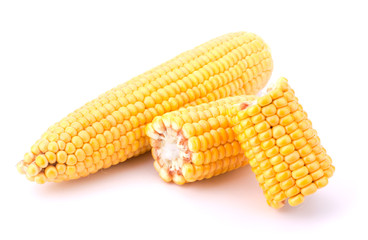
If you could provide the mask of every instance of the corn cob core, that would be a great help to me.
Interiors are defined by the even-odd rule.
[[[59,122],[50,127],[17,165],[18,170],[26,175],[29,180],[41,183],[48,181],[58,182],[86,176],[103,168],[107,168],[127,159],[145,152],[150,149],[148,137],[145,136],[145,125],[151,122],[154,117],[178,109],[183,106],[202,103],[241,93],[251,94],[256,93],[265,85],[271,74],[272,68],[272,59],[267,45],[257,36],[251,33],[239,32],[221,36],[182,54],[171,60],[108,91],[70,114]]]
[[[152,154],[155,160],[154,165],[160,176],[164,181],[168,182],[172,181],[178,184],[183,184],[187,182],[192,182],[224,173],[243,166],[248,163],[238,141],[236,141],[234,132],[230,123],[230,118],[226,113],[227,109],[234,104],[255,99],[255,96],[238,96],[224,98],[213,102],[201,104],[197,106],[184,108],[154,118],[153,122],[147,125],[146,133],[150,138],[150,143],[152,147]]]
[[[232,107],[229,112],[232,117],[233,128],[255,174],[269,205],[275,208],[281,208],[287,198],[290,206],[295,206],[303,202],[305,196],[312,194],[321,188],[327,185],[329,179],[333,174],[335,169],[330,158],[321,144],[316,131],[312,128],[312,124],[307,115],[295,96],[295,92],[290,87],[286,78],[280,78],[273,88],[268,89],[267,93],[259,98],[249,106],[241,105]]]

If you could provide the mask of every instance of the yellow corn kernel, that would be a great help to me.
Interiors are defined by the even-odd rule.
[[[296,122],[298,123],[303,120],[304,120],[305,116],[303,112],[301,111],[297,111],[292,114],[293,115]]]
[[[247,113],[249,116],[253,116],[259,113],[260,113],[261,109],[259,106],[260,105],[253,105],[251,106],[246,109]]]
[[[308,140],[308,144],[312,147],[317,146],[320,142],[319,138],[317,137],[313,137]]]
[[[280,181],[280,186],[282,190],[286,190],[294,186],[295,184],[295,180],[293,178],[289,178],[285,180],[281,182]]]
[[[270,139],[271,139],[272,135],[272,133],[271,129],[268,130],[262,133],[258,134],[258,137],[260,141],[266,141]]]
[[[297,130],[298,128],[298,124],[296,122],[292,122],[292,123],[286,126],[285,127],[286,133],[290,134]]]
[[[77,159],[75,155],[68,155],[66,163],[68,165],[75,165],[77,163]]]
[[[295,149],[295,148],[293,144],[289,144],[280,148],[280,153],[285,156],[291,154]]]
[[[313,180],[317,180],[324,176],[324,171],[322,169],[318,169],[318,170],[313,172],[313,173],[310,174],[313,179]]]
[[[282,172],[287,170],[288,168],[288,164],[284,162],[283,162],[279,163],[280,164],[274,166],[275,173],[276,172]]]
[[[254,136],[256,137],[251,137],[253,138],[249,139],[249,144],[254,147],[258,146],[259,144],[260,146],[260,142],[257,136]]]
[[[314,183],[311,183],[311,184],[301,189],[301,193],[305,196],[310,195],[316,192],[318,188],[317,187]]]
[[[310,129],[305,130],[304,133],[304,137],[308,140],[315,136],[315,134],[313,130],[313,129],[310,128]]]
[[[275,176],[276,173],[275,172],[273,169],[274,168],[270,168],[268,169],[263,172],[263,176],[266,178],[270,178]]]
[[[290,206],[296,206],[302,203],[303,203],[304,199],[303,195],[302,194],[298,194],[298,195],[291,198],[289,198],[288,202]]]
[[[284,135],[286,132],[284,127],[282,126],[276,126],[272,128],[273,138],[277,139]]]
[[[277,184],[273,186],[266,192],[270,195],[274,195],[280,192],[281,190],[281,188],[279,184]]]
[[[58,174],[64,174],[66,170],[66,166],[63,164],[57,164],[56,167]]]
[[[251,127],[245,130],[245,134],[247,138],[251,138],[255,136],[257,134],[255,128],[253,127]]]
[[[327,177],[323,177],[321,178],[316,181],[315,180],[315,184],[316,184],[318,188],[321,188],[327,185],[328,183],[328,179]]]
[[[275,106],[276,105],[270,104],[272,105],[269,105],[265,107],[262,108],[262,114],[267,117],[275,115],[277,110]]]
[[[272,167],[272,166],[268,160],[265,160],[261,162],[259,166],[262,170],[266,170]]]
[[[55,153],[57,153],[59,149],[58,144],[55,142],[50,142],[48,145],[48,151]]]
[[[273,196],[273,198],[277,203],[278,204],[286,199],[287,197],[283,191],[280,191],[280,192]],[[278,208],[277,206],[276,208]]]
[[[284,97],[280,97],[282,98],[279,98],[273,101],[273,103],[277,108],[281,108],[287,106],[287,101]]]
[[[300,169],[295,170],[292,172],[292,176],[294,179],[298,179],[303,177],[307,175],[308,174],[308,170],[307,167],[303,166],[305,167],[298,168]]]
[[[69,176],[74,176],[76,173],[76,167],[74,166],[67,166],[66,168],[66,172],[65,173]]]
[[[276,115],[272,115],[274,116],[267,117],[266,120],[270,125],[271,126],[273,127],[279,124],[279,117]]]
[[[289,169],[292,171],[296,170],[304,166],[304,163],[302,159],[300,159],[295,162],[289,165]]]
[[[274,178],[271,178],[264,180],[264,186],[266,187],[270,187],[278,183],[278,181]]]
[[[282,107],[277,110],[277,115],[281,118],[286,116],[290,114],[290,109],[287,105],[286,107]]]
[[[241,129],[244,129],[252,126],[253,125],[251,120],[252,119],[248,118],[243,120],[240,122],[240,125],[237,125],[241,127]]]
[[[299,129],[290,134],[290,136],[292,140],[296,140],[302,137],[303,137],[303,131]]]
[[[46,157],[49,164],[54,164],[56,161],[56,154],[53,152],[47,152],[45,153],[45,157]]]
[[[280,125],[283,126],[287,126],[291,124],[294,120],[294,119],[293,115],[289,114],[291,115],[288,115],[284,117],[280,118]]]
[[[296,186],[292,186],[292,187],[286,190],[285,193],[288,198],[290,198],[296,195],[300,192],[300,188],[299,188]]]
[[[259,143],[261,144],[261,148],[264,150],[270,149],[270,148],[274,146],[276,141],[273,139],[268,140],[261,143],[257,137],[258,142],[256,143],[260,144]]]
[[[283,96],[283,91],[281,89],[275,88],[277,89],[272,90],[269,94],[272,98],[274,100]]]
[[[37,163],[34,162],[32,163],[28,166],[28,167],[26,171],[27,176],[28,176],[32,177],[37,175],[40,171],[41,170],[39,166],[35,164]]]
[[[46,182],[46,178],[44,173],[42,173],[38,174],[35,178],[35,182],[39,184],[44,184]]]
[[[48,166],[45,170],[45,174],[47,178],[52,179],[56,178],[58,174],[58,173],[57,169],[53,166]]]
[[[303,137],[297,140],[293,141],[293,143],[296,149],[299,149],[303,147],[307,144],[307,140]]]
[[[255,128],[256,132],[261,133],[259,132],[263,132],[270,128],[270,126],[266,121],[262,121],[264,122],[261,122],[255,125],[254,130]]]
[[[303,156],[303,161],[307,164],[314,162],[316,159],[316,155],[314,153],[310,153],[310,154],[304,157]]]
[[[70,154],[74,153],[76,149],[74,145],[71,143],[67,143],[66,145],[65,152],[69,154]]]
[[[190,137],[192,138],[188,139],[188,147],[190,151],[194,152],[198,152],[200,148],[200,139],[199,141],[198,137]]]
[[[301,188],[305,187],[306,186],[312,182],[313,180],[311,176],[309,175],[308,175],[304,176],[304,177],[297,180],[296,181],[296,185]]]
[[[309,172],[312,173],[313,173],[318,170],[320,169],[320,165],[318,161],[315,161],[311,163],[306,165],[306,168],[307,166]]]
[[[305,145],[304,147],[298,150],[299,153],[301,157],[305,157],[306,156],[312,152],[312,147],[311,149],[310,145]]]
[[[276,146],[275,146],[270,149],[265,151],[267,157],[270,158],[278,154],[279,152],[279,148]]]
[[[291,139],[289,135],[283,135],[283,136],[277,139],[276,144],[280,147],[282,147],[288,145],[290,142],[291,144]]]
[[[287,170],[286,171],[279,173],[276,174],[276,179],[280,182],[284,181],[291,177],[291,171]]]
[[[279,154],[270,158],[270,162],[272,165],[276,165],[282,162],[283,160],[283,156]]]
[[[24,155],[24,159],[23,161],[28,164],[32,162],[34,159],[34,154],[31,152],[29,152]]]
[[[265,120],[265,118],[263,114],[258,114],[256,115],[251,117],[251,119],[252,123],[256,124],[261,122]]]
[[[295,151],[290,154],[285,156],[285,162],[289,164],[291,164],[297,161],[300,157],[299,153],[296,151]]]
[[[267,95],[260,97],[257,99],[258,106],[259,104],[262,108],[263,107],[271,103],[272,101],[272,100],[271,96]]]
[[[38,155],[35,160],[35,162],[39,167],[44,168],[48,165],[48,161],[46,157],[44,156],[46,155]]]

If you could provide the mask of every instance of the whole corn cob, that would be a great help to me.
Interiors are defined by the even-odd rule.
[[[101,169],[109,167],[145,152],[150,149],[148,138],[145,134],[145,125],[151,122],[154,117],[178,109],[182,106],[206,102],[241,93],[251,94],[256,93],[265,85],[271,74],[272,68],[272,59],[267,45],[257,36],[251,33],[239,32],[221,36],[182,54],[171,60],[112,89],[73,112],[59,122],[50,127],[17,165],[18,170],[26,175],[29,180],[41,183],[49,181],[56,182],[84,177]]]
[[[154,159],[154,166],[163,180],[167,182],[173,181],[177,184],[183,184],[187,182],[191,182],[218,175],[243,166],[248,163],[239,143],[236,139],[230,121],[230,117],[226,114],[227,108],[237,103],[254,100],[256,96],[247,96],[242,96],[228,97],[213,102],[205,103],[196,106],[184,108],[154,118],[152,122],[146,126],[146,133],[150,138],[150,142]]]
[[[305,196],[312,194],[328,184],[328,180],[333,174],[335,169],[330,158],[321,144],[316,131],[312,128],[312,124],[289,85],[285,78],[280,78],[274,87],[268,90],[268,92],[251,105],[243,104],[232,107],[229,112],[232,117],[233,128],[255,174],[269,205],[275,208],[281,208],[287,198],[290,206],[295,206],[303,202]]]

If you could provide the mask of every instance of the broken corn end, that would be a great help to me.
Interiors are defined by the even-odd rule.
[[[262,188],[267,201],[270,206],[274,208],[279,208],[283,206],[286,201],[292,206],[296,206],[304,202],[305,197],[314,193],[328,184],[328,180],[333,174],[335,170],[330,157],[322,146],[316,130],[312,128],[312,123],[295,95],[294,90],[288,85],[288,80],[284,78],[280,78],[273,87],[269,88],[264,94],[260,96],[251,104],[239,104],[232,107],[228,112],[232,116],[233,129],[242,148],[248,158],[253,171],[256,175],[259,183]]]
[[[230,97],[192,107],[182,108],[177,111],[168,113],[154,119],[152,123],[148,125],[146,134],[150,137],[150,142],[152,149],[152,154],[155,160],[154,165],[160,176],[166,182],[174,182],[180,185],[187,183],[209,178],[238,168],[249,163],[236,138],[230,122],[230,118],[226,113],[227,109],[234,104],[254,99],[254,96],[247,96]]]

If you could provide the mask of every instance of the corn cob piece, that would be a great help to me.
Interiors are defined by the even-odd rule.
[[[226,114],[227,109],[234,104],[254,100],[256,96],[247,96],[242,96],[228,97],[213,102],[205,103],[195,106],[184,108],[156,117],[146,128],[146,133],[150,138],[150,143],[152,147],[152,153],[154,160],[154,166],[163,180],[167,182],[173,181],[177,184],[182,184],[212,177],[246,165],[248,162],[238,142],[235,137],[230,121],[230,117]]]
[[[153,118],[187,105],[211,101],[236,94],[240,89],[249,94],[258,92],[266,83],[270,77],[273,65],[269,49],[261,38],[251,33],[239,32],[224,35],[181,54],[171,60],[112,89],[73,112],[59,122],[50,127],[31,148],[17,165],[18,170],[26,175],[29,180],[39,183],[50,182],[58,182],[83,177],[143,153],[150,149],[149,140],[145,135],[145,125],[151,122]]]
[[[275,208],[279,208],[283,206],[287,198],[289,205],[294,206],[301,204],[304,200],[305,196],[312,194],[328,184],[328,180],[333,174],[335,169],[330,158],[321,144],[316,131],[312,128],[312,124],[307,115],[295,96],[294,90],[290,88],[288,81],[284,78],[280,78],[274,87],[268,90],[266,94],[258,98],[257,101],[250,105],[244,104],[232,107],[229,112],[232,117],[233,128],[255,174],[269,205]]]

